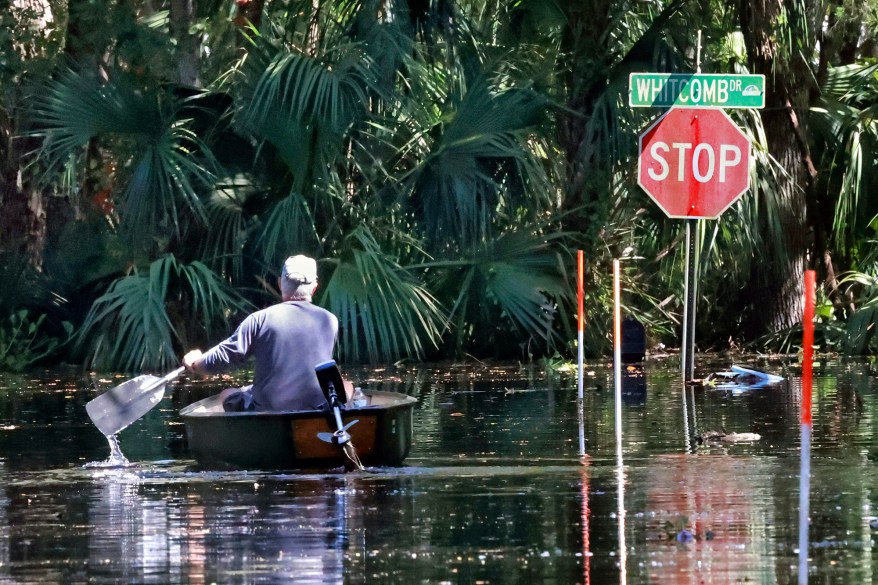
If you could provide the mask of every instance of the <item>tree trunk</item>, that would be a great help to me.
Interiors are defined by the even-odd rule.
[[[568,112],[558,113],[558,142],[565,154],[565,209],[582,208],[581,212],[571,215],[564,228],[581,233],[587,238],[595,238],[604,224],[608,209],[600,196],[609,180],[609,160],[601,148],[607,137],[595,135],[596,128],[601,127],[601,121],[595,121],[595,103],[606,90],[608,69],[606,39],[610,21],[611,2],[603,0],[595,2],[569,2],[564,4],[566,21],[561,46],[562,54],[568,56],[567,62],[560,65],[564,75],[563,85]]]
[[[802,5],[795,0],[742,0],[740,7],[741,28],[745,38],[751,70],[766,77],[766,105],[761,114],[770,153],[785,171],[779,178],[779,191],[776,195],[776,217],[760,216],[760,232],[764,239],[761,257],[754,260],[751,270],[750,286],[745,293],[742,325],[746,336],[750,337],[791,327],[801,321],[803,306],[803,273],[811,250],[813,235],[809,225],[807,198],[816,174],[807,142],[806,116],[812,99],[813,73],[806,59],[815,47],[814,26],[821,2],[817,0],[807,0],[807,14],[801,16],[794,5]],[[807,28],[793,24],[795,48],[789,51],[780,44],[785,35],[780,32],[782,16],[792,22],[798,17]],[[760,209],[773,209],[766,200],[773,195],[760,192]]]
[[[171,0],[169,12],[170,30],[171,36],[175,39],[177,46],[177,72],[179,84],[188,87],[202,87],[199,73],[200,53],[200,44],[197,37],[189,32],[195,21],[195,0]]]
[[[46,216],[42,203],[42,195],[40,191],[32,188],[16,188],[17,181],[8,181],[8,175],[4,180],[0,205],[0,247],[26,257],[29,264],[39,271],[42,269],[42,256],[45,243],[46,227]]]
[[[46,216],[43,206],[42,192],[22,175],[22,152],[34,147],[34,143],[17,137],[21,97],[21,91],[15,79],[3,84],[4,79],[0,79],[0,249],[22,255],[37,271],[42,270],[43,249],[46,235]],[[16,49],[11,40],[9,45],[0,47],[0,52],[11,55]]]

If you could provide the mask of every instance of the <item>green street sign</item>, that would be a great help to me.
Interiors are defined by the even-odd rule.
[[[631,73],[629,77],[629,106],[634,107],[650,107],[667,108],[675,106],[722,108],[763,108],[765,104],[765,75],[704,74]]]

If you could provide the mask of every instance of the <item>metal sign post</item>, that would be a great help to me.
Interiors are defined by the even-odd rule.
[[[697,281],[700,248],[697,244],[699,240],[699,221],[695,219],[686,219],[686,268],[685,279],[683,333],[682,368],[684,380],[692,380],[694,376],[694,359],[695,351],[694,347],[696,315]]]

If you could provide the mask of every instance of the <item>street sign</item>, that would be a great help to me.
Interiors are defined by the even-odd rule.
[[[695,108],[672,108],[652,124],[639,138],[638,183],[669,217],[714,219],[738,199],[749,187],[750,142],[724,111],[717,109]]]
[[[629,77],[629,106],[634,107],[671,107],[675,106],[688,107],[738,108],[763,108],[765,104],[765,75],[704,74],[632,73]]]

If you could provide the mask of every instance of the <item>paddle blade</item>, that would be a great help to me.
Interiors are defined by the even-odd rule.
[[[113,436],[143,416],[162,400],[165,391],[166,381],[162,378],[144,374],[115,387],[87,403],[86,408],[88,415],[97,428],[106,436]]]

